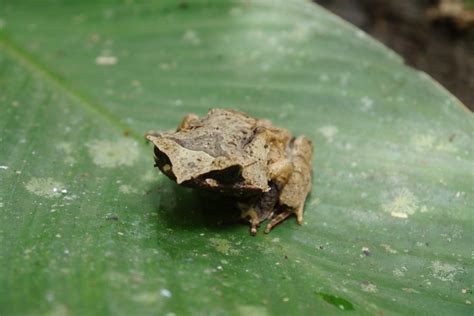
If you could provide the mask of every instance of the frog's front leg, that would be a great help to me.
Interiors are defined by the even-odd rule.
[[[254,236],[261,222],[273,216],[275,207],[278,201],[279,197],[279,190],[275,184],[271,182],[269,191],[264,193],[260,196],[249,201],[243,202],[239,202],[238,205],[241,211],[241,219],[247,220],[250,225],[250,234]]]
[[[248,221],[250,225],[250,235],[255,236],[257,232],[257,229],[259,225],[260,221],[255,208],[253,205],[249,205],[242,203],[238,203],[239,207],[241,210],[241,219],[248,220]]]

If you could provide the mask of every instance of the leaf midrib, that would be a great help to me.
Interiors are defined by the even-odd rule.
[[[74,87],[60,76],[51,70],[21,46],[14,42],[5,34],[0,34],[0,47],[2,51],[16,61],[20,65],[31,73],[42,78],[51,85],[53,90],[59,90],[69,98],[72,100],[77,101],[75,103],[96,114],[111,125],[122,131],[126,131],[130,134],[128,136],[133,138],[142,144],[143,136],[134,130],[128,125],[124,123],[116,116],[109,111],[105,106],[91,98],[81,91]]]

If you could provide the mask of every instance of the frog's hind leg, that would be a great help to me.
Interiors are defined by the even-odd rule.
[[[282,212],[277,214],[271,218],[270,222],[267,225],[264,232],[268,234],[275,226],[287,219],[290,215],[294,214],[296,215],[296,219],[298,224],[301,225],[303,224],[303,212],[304,204],[300,204],[295,210],[292,209],[288,209]]]
[[[279,205],[285,210],[283,213],[287,212],[283,218],[277,217],[267,226],[266,232],[291,214],[295,213],[298,224],[303,224],[303,210],[305,201],[311,189],[312,181],[312,176],[311,172],[312,166],[312,146],[309,140],[302,135],[291,142],[291,147],[290,156],[294,167],[293,172],[281,192],[279,199]]]
[[[294,212],[287,210],[280,213],[273,217],[269,223],[267,225],[264,231],[267,234],[277,225],[282,222],[289,216],[293,214],[294,214]]]

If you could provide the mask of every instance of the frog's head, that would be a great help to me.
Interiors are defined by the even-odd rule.
[[[248,171],[246,167],[237,159],[228,153],[219,135],[211,135],[197,139],[180,137],[175,133],[162,133],[158,134],[147,134],[146,138],[154,144],[154,152],[155,164],[166,176],[180,184],[190,187],[210,190],[225,194],[237,196],[247,196],[261,193],[267,190],[268,184],[259,180],[262,177],[257,177]]]

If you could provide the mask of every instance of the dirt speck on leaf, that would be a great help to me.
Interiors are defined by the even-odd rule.
[[[221,253],[224,254],[228,255],[229,254],[237,254],[238,252],[238,250],[232,248],[231,242],[230,241],[226,239],[216,238],[210,238],[210,241],[216,250]]]
[[[325,137],[327,142],[330,143],[332,143],[333,142],[335,137],[338,132],[338,128],[336,126],[332,125],[327,125],[318,129],[319,132]]]
[[[368,293],[374,293],[378,292],[377,286],[369,281],[364,281],[359,285],[361,286],[361,290]]]
[[[464,270],[459,266],[454,264],[444,263],[443,263],[439,261],[435,261],[431,264],[430,268],[432,272],[432,276],[442,281],[446,282],[450,282],[454,281],[455,276],[459,273],[462,273]]]
[[[30,192],[39,196],[49,198],[53,198],[58,197],[62,195],[62,191],[65,191],[63,184],[51,178],[38,178],[34,177],[36,178],[31,178],[29,182],[25,184],[25,188]]]
[[[408,218],[409,215],[413,215],[419,208],[419,202],[417,198],[411,191],[406,188],[404,188],[396,192],[391,200],[383,204],[382,206],[385,211],[391,214],[391,216],[398,218]]]

